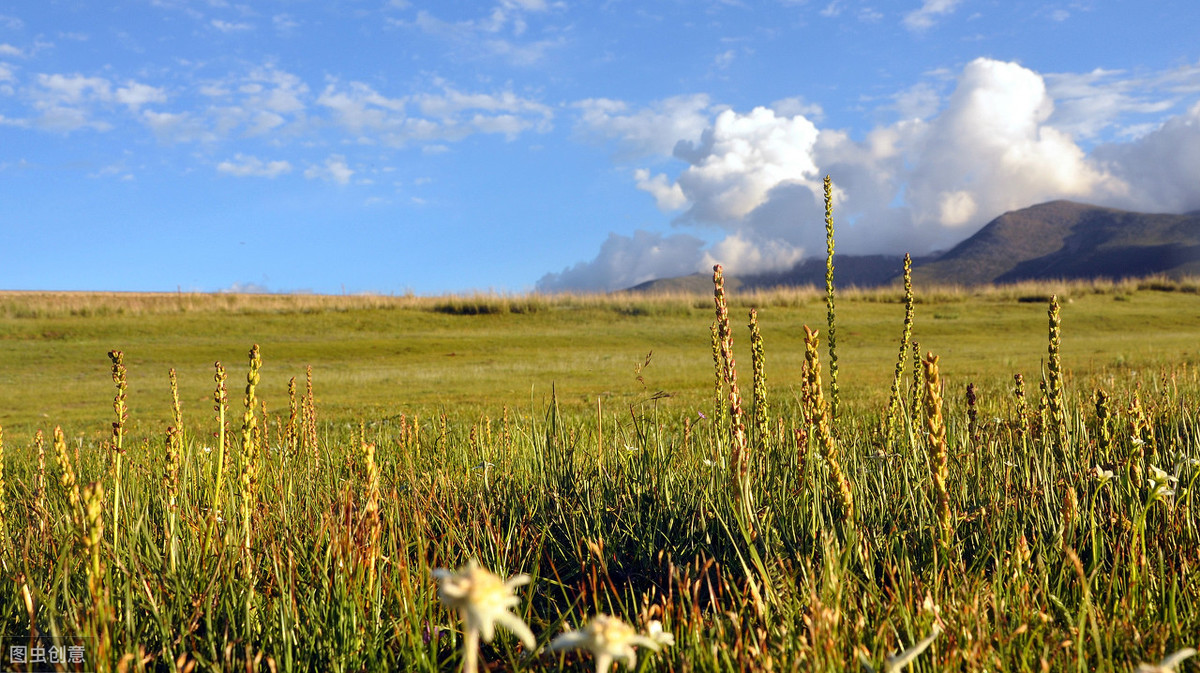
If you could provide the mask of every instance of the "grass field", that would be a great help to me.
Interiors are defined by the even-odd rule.
[[[714,377],[713,296],[412,297],[0,294],[0,424],[3,428],[0,625],[4,648],[32,637],[86,645],[99,670],[450,670],[469,666],[477,633],[457,620],[470,610],[433,573],[475,560],[502,576],[528,574],[511,610],[532,629],[533,647],[503,628],[481,648],[482,661],[501,670],[591,670],[594,655],[549,647],[555,636],[603,612],[639,628],[641,670],[1080,670],[1123,671],[1200,643],[1200,511],[1192,490],[1199,473],[1200,295],[1189,280],[916,290],[914,340],[939,357],[933,386],[906,349],[896,422],[885,422],[906,307],[902,290],[846,291],[837,295],[838,416],[831,419],[824,291],[792,290],[728,297],[741,404],[731,404],[729,374]],[[755,306],[763,342],[766,399],[755,393],[747,314]],[[804,324],[820,330],[822,379],[808,378]],[[1049,355],[1047,309],[1052,294],[1061,302],[1061,349]],[[123,351],[120,437],[114,436],[113,348]],[[224,431],[214,412],[214,360],[228,372]],[[250,344],[261,354],[247,414],[245,399]],[[646,635],[653,621],[674,634],[673,646]],[[177,370],[180,418],[174,418],[168,371]],[[1025,376],[1024,403],[1013,395],[1015,372]],[[313,399],[305,396],[305,367],[312,366]],[[572,641],[605,656],[595,638]],[[921,641],[910,663],[894,655]]]

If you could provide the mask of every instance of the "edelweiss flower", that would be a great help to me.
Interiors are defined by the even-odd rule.
[[[1197,650],[1189,647],[1181,649],[1171,654],[1166,657],[1156,665],[1141,663],[1137,669],[1137,673],[1174,673],[1179,665],[1186,659],[1197,654]]]
[[[550,649],[555,650],[583,648],[590,650],[595,658],[595,669],[597,673],[608,673],[614,660],[623,660],[629,669],[634,669],[637,659],[634,646],[643,646],[657,652],[664,646],[672,645],[675,641],[672,635],[662,631],[660,622],[651,622],[649,635],[639,634],[635,629],[618,618],[601,614],[592,618],[582,630],[571,631],[558,636],[551,642]]]
[[[536,640],[531,631],[521,618],[508,611],[520,603],[520,598],[513,594],[514,590],[530,581],[529,575],[521,574],[505,580],[479,565],[473,558],[467,565],[455,572],[442,568],[433,570],[432,574],[439,582],[438,596],[441,601],[458,612],[464,623],[465,631],[463,670],[468,673],[475,673],[479,639],[489,642],[493,640],[497,622],[513,633],[530,649],[536,647]]]

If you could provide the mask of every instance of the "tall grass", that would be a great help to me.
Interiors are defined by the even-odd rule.
[[[119,380],[112,440],[80,443],[74,457],[58,430],[49,480],[43,439],[0,435],[0,564],[0,630],[5,642],[83,646],[92,670],[444,671],[473,666],[476,655],[499,670],[588,670],[626,651],[602,647],[599,623],[632,643],[670,632],[675,646],[639,659],[641,670],[1126,670],[1195,647],[1200,629],[1200,508],[1194,490],[1200,477],[1200,375],[1183,361],[1151,375],[1112,377],[1103,390],[1082,386],[1071,376],[1071,304],[1050,301],[1098,286],[1056,287],[1047,297],[1051,329],[1027,334],[1056,362],[1041,410],[1025,404],[1023,376],[973,386],[971,407],[951,377],[964,364],[950,354],[924,356],[919,370],[904,367],[904,356],[920,352],[905,328],[891,396],[872,409],[832,414],[822,378],[818,334],[806,328],[802,382],[767,393],[765,376],[755,365],[754,432],[745,432],[728,310],[742,300],[725,293],[718,269],[711,348],[699,330],[694,358],[715,364],[717,397],[706,382],[702,410],[672,406],[656,389],[648,357],[637,370],[644,392],[620,408],[552,393],[548,402],[505,398],[501,421],[449,405],[436,415],[403,409],[354,424],[319,420],[311,369],[302,395],[291,371],[286,389],[265,386],[270,350],[250,350],[241,431],[228,455],[226,372],[216,365],[214,409],[189,410],[163,381]],[[434,569],[473,567],[472,560],[500,577],[528,575],[529,583],[508,582],[504,604],[533,634],[463,630],[439,596]],[[130,434],[123,394],[140,386],[161,392],[171,425]],[[878,295],[896,306],[896,326],[901,326],[903,295],[891,289]],[[759,366],[768,347],[751,332],[747,340]],[[753,316],[752,329],[769,327],[769,310]],[[907,387],[909,414],[894,410]],[[1047,291],[1029,287],[1014,291],[1014,299]],[[565,299],[547,300],[546,310],[572,305]]]

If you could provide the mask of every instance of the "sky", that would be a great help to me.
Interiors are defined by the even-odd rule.
[[[0,4],[0,290],[215,291],[418,294],[616,289],[724,265],[730,274],[777,270],[825,253],[822,178],[833,177],[838,253],[924,253],[947,249],[1004,212],[1060,198],[1147,212],[1200,210],[1200,4],[1192,0],[445,0],[40,0]]]

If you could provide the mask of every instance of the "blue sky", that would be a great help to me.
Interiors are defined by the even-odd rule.
[[[55,290],[441,293],[480,290],[612,289],[725,264],[732,273],[777,269],[823,251],[820,178],[834,176],[841,253],[926,252],[949,247],[1005,211],[1059,198],[1158,212],[1200,210],[1200,4],[1190,0],[1141,3],[1095,0],[496,0],[490,1],[334,0],[46,0],[0,6],[0,289]]]

